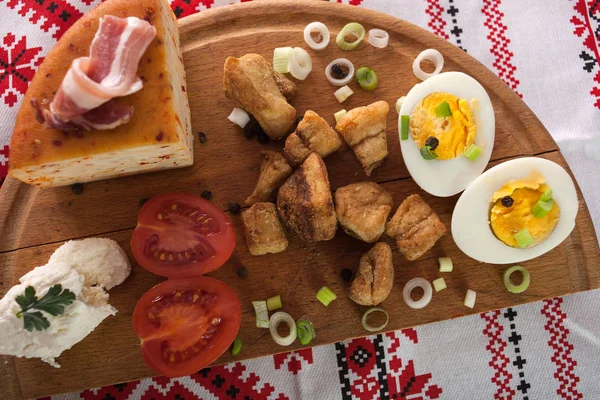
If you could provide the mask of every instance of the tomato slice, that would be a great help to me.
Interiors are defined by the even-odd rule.
[[[144,205],[138,215],[138,222],[131,240],[131,245],[134,257],[141,266],[153,273],[169,277],[184,277],[201,275],[219,268],[229,259],[236,245],[235,233],[230,219],[219,209],[207,200],[194,195],[182,193],[166,193],[155,196]]]
[[[237,335],[241,324],[241,308],[239,300],[233,290],[225,284],[215,279],[207,277],[195,277],[183,279],[170,279],[152,288],[141,297],[134,310],[133,319],[134,330],[141,341],[143,358],[148,365],[159,374],[169,377],[177,377],[191,374],[209,365],[228,349]]]

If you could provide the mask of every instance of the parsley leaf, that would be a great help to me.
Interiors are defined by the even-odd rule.
[[[24,326],[26,330],[31,331],[34,329],[41,331],[49,327],[50,323],[47,319],[40,311],[43,311],[55,316],[59,315],[64,313],[64,307],[70,305],[76,298],[75,294],[68,289],[62,289],[62,285],[56,284],[50,288],[44,296],[40,299],[36,296],[35,288],[28,286],[25,290],[24,294],[16,297],[15,300],[22,309],[16,314],[19,319],[22,315],[24,318]],[[39,310],[34,312],[28,310]]]

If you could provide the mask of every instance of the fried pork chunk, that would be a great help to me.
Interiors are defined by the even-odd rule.
[[[388,154],[386,130],[386,120],[389,109],[388,103],[384,101],[379,101],[369,105],[353,109],[346,113],[339,121],[336,126],[337,130],[352,149],[365,170],[365,174],[369,177],[373,170],[383,164]]]
[[[315,152],[323,158],[338,150],[342,143],[338,135],[323,118],[313,111],[308,110],[301,121],[298,125],[296,131],[287,138],[285,144],[284,153],[286,157],[293,166],[300,165],[308,156],[311,152]]]
[[[390,246],[383,242],[379,242],[368,252],[361,257],[359,267],[348,293],[351,300],[358,304],[366,306],[374,306],[379,304],[385,300],[390,294],[394,280],[394,272],[392,260],[392,252]]]
[[[304,162],[281,187],[278,192],[277,207],[279,214],[289,229],[297,234],[302,240],[311,242],[331,240],[334,236],[337,226],[337,221],[333,203],[327,171],[324,162],[318,154],[312,153]]]
[[[287,101],[286,97],[290,98],[296,91],[295,84],[282,75],[274,71],[270,63],[263,57],[257,54],[247,54],[240,58],[228,57],[225,62],[224,69],[224,79],[223,83],[226,96],[238,101],[243,109],[253,115],[267,135],[273,139],[282,139],[291,129],[296,119],[296,111]]]
[[[393,202],[391,194],[383,189],[383,187],[373,182],[359,182],[342,187],[336,190],[335,195],[335,207],[338,219],[345,232],[358,239],[370,243],[374,243],[380,238],[384,231],[387,219],[392,209]]]
[[[284,251],[288,247],[288,242],[283,227],[280,222],[274,203],[258,202],[247,210],[243,212],[241,216],[247,244],[250,254],[255,256],[264,255],[268,253],[279,253]]]
[[[410,261],[418,259],[436,243],[446,232],[446,227],[440,220],[438,216],[422,198],[418,194],[414,194],[405,199],[392,218],[386,225],[386,234],[395,239],[400,252]]]
[[[252,195],[245,200],[246,205],[251,205],[257,202],[273,201],[275,198],[275,192],[285,181],[292,174],[292,168],[288,163],[285,157],[280,153],[268,150],[260,152],[261,158],[261,164],[259,177]]]

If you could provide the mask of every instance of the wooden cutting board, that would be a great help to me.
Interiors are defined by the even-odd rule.
[[[283,0],[269,0],[222,7],[191,16],[179,21],[185,65],[188,75],[188,91],[195,134],[203,132],[208,140],[201,144],[196,134],[194,167],[86,184],[83,194],[74,195],[70,188],[38,189],[8,178],[0,193],[0,296],[26,272],[47,262],[49,255],[66,240],[91,236],[109,237],[118,241],[131,257],[129,242],[141,201],[163,191],[181,191],[198,194],[207,189],[213,191],[213,201],[225,210],[229,202],[242,202],[251,193],[258,174],[260,149],[282,150],[283,142],[264,144],[248,139],[226,118],[236,104],[224,97],[222,89],[222,66],[226,57],[256,52],[270,59],[275,46],[300,46],[305,48],[302,31],[308,22],[325,21],[334,36],[349,21],[360,21],[366,29],[381,28],[390,32],[390,47],[378,50],[365,42],[356,51],[342,52],[333,42],[322,52],[309,51],[313,60],[313,72],[306,81],[299,83],[299,94],[292,103],[300,114],[311,108],[334,124],[333,113],[342,108],[349,109],[383,99],[389,102],[388,131],[389,159],[369,179],[383,184],[393,195],[396,206],[411,193],[421,193],[449,228],[452,210],[458,197],[436,198],[422,192],[410,177],[400,155],[395,101],[418,82],[412,73],[412,60],[425,48],[437,48],[446,58],[445,71],[464,71],[484,85],[496,110],[496,143],[489,167],[518,156],[541,156],[568,167],[549,134],[520,98],[490,71],[461,50],[419,27],[373,11],[327,2],[298,2]],[[394,247],[395,283],[391,296],[382,304],[391,315],[387,331],[410,327],[600,287],[600,252],[588,210],[579,191],[580,207],[575,230],[563,244],[540,258],[522,263],[532,274],[530,290],[518,295],[507,293],[501,280],[505,267],[478,263],[460,252],[449,234],[417,262],[408,262]],[[371,247],[344,234],[340,229],[333,241],[307,245],[293,239],[285,254],[254,257],[247,252],[239,216],[232,215],[239,244],[229,263],[210,275],[232,286],[242,302],[243,318],[240,336],[245,346],[237,361],[300,348],[298,341],[287,349],[274,344],[267,330],[256,328],[251,301],[282,294],[285,311],[296,317],[309,316],[319,333],[311,345],[320,345],[365,335],[359,319],[366,308],[355,305],[344,294],[346,286],[339,273],[344,268],[356,270],[360,256]],[[0,384],[5,398],[34,397],[149,377],[154,373],[144,364],[130,318],[137,300],[147,289],[164,280],[135,265],[127,282],[110,291],[110,301],[120,312],[104,321],[92,334],[57,359],[63,367],[57,370],[38,360],[7,358],[0,360]],[[333,96],[334,89],[326,80],[323,69],[333,58],[348,57],[357,66],[368,65],[377,71],[381,85],[375,92],[364,92],[353,82],[354,95],[341,106]],[[408,308],[402,300],[402,287],[412,277],[438,278],[438,256],[451,256],[456,269],[450,274],[443,274],[449,289],[434,295],[431,304],[421,311]],[[325,160],[333,188],[367,179],[351,149],[345,147]],[[327,309],[314,299],[318,289],[326,284],[339,296]],[[477,304],[473,310],[463,306],[464,294],[469,287],[477,292]],[[242,280],[235,274],[240,265],[248,268],[248,277]],[[234,361],[227,352],[217,363]]]

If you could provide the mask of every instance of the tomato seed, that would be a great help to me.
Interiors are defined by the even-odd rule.
[[[221,318],[216,317],[211,320],[211,325],[217,325],[221,322]]]

